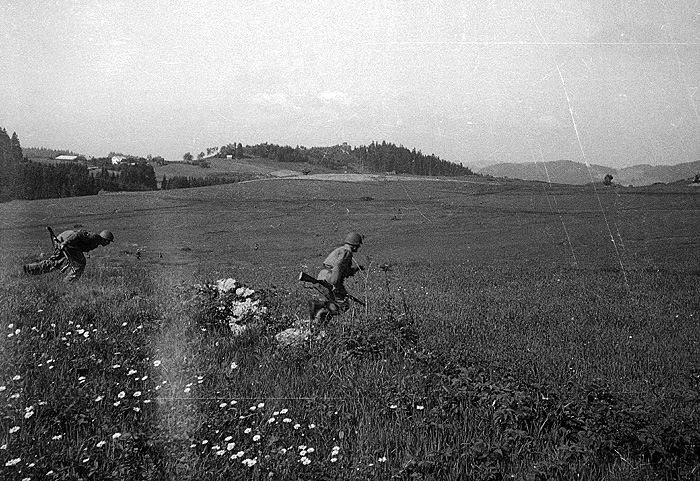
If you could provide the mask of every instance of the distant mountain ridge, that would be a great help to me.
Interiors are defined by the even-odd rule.
[[[613,182],[623,185],[643,186],[660,182],[669,183],[692,178],[700,171],[700,161],[671,165],[661,165],[655,166],[643,164],[617,169],[610,167],[593,164],[588,166],[584,163],[567,160],[559,160],[546,162],[506,163],[495,164],[476,170],[479,174],[528,180],[567,184],[580,185],[596,182],[602,182],[607,174],[613,175]]]

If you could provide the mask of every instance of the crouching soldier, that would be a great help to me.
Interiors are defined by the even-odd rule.
[[[56,237],[56,243],[54,253],[49,259],[24,265],[24,274],[37,275],[59,270],[67,273],[63,281],[69,283],[77,281],[82,275],[86,266],[86,259],[84,254],[100,246],[106,246],[115,240],[113,235],[109,230],[104,230],[98,234],[82,229],[78,230],[67,230]]]
[[[353,254],[358,251],[363,241],[362,236],[352,231],[346,237],[343,245],[333,250],[323,262],[323,269],[317,274],[317,280],[322,281],[313,285],[322,296],[324,300],[310,300],[310,320],[326,324],[331,317],[342,314],[350,308],[350,297],[344,285],[344,280],[354,275],[364,267],[360,266],[353,266]]]

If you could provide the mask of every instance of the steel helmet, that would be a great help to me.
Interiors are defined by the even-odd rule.
[[[114,238],[113,234],[108,230],[104,230],[99,233],[99,236],[111,242],[113,242]]]
[[[350,232],[345,238],[345,243],[351,245],[355,246],[359,246],[362,244],[363,240],[361,235],[357,233],[353,232]]]

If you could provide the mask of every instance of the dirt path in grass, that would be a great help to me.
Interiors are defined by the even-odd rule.
[[[299,172],[288,170],[278,170],[268,173],[273,178],[284,178],[292,180],[306,180],[329,181],[342,182],[401,181],[438,181],[467,183],[496,185],[500,184],[499,182],[480,178],[476,179],[445,178],[425,176],[414,176],[387,174],[369,173],[326,173],[303,175],[299,175]],[[266,180],[270,180],[270,177],[266,179],[256,179],[252,181]]]

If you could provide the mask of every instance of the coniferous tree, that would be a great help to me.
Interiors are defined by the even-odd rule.
[[[11,155],[11,162],[21,162],[23,159],[23,155],[22,150],[19,139],[16,133],[17,132],[13,132],[12,137],[10,141]]]

